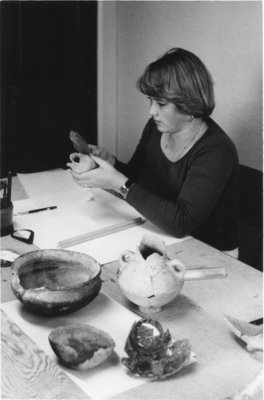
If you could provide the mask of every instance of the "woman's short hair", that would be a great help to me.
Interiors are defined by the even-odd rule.
[[[137,86],[142,93],[148,96],[155,98],[164,99],[175,104],[180,112],[189,115],[206,118],[211,114],[215,106],[214,97],[213,81],[209,72],[201,60],[194,54],[186,50],[179,48],[173,48],[167,52],[161,57],[147,66],[142,76],[138,79]]]

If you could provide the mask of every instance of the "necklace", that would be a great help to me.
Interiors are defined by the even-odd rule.
[[[197,141],[203,132],[201,132],[202,128],[202,127],[204,124],[204,122],[202,121],[199,126],[197,130],[194,135],[188,143],[184,145],[184,147],[179,151],[179,155],[184,154],[185,150],[188,148],[190,148],[195,141],[195,138]],[[167,150],[170,146],[168,142],[166,143],[165,144],[165,150]]]
[[[200,137],[204,134],[206,126],[204,123],[204,121],[202,121],[199,126],[194,135],[193,136],[190,141],[181,148],[178,147],[180,146],[176,146],[176,148],[172,149],[170,143],[164,143],[165,141],[165,137],[163,137],[163,151],[166,156],[170,161],[175,162],[184,156],[187,152],[193,145],[194,143],[198,141]]]

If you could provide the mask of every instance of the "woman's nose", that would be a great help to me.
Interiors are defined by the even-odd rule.
[[[153,116],[157,115],[157,109],[153,103],[150,105],[150,107],[149,112],[151,116]]]

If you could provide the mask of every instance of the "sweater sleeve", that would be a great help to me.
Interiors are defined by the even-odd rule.
[[[189,160],[185,178],[178,196],[176,200],[172,201],[163,196],[154,194],[144,188],[138,184],[134,184],[128,192],[127,201],[150,221],[177,237],[183,237],[194,232],[208,217],[214,208],[221,195],[232,172],[237,162],[236,153],[232,143],[223,137],[216,141],[210,141],[193,153]]]

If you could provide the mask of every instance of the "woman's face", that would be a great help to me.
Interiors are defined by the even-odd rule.
[[[177,133],[183,129],[187,122],[187,115],[179,112],[175,104],[171,103],[164,99],[159,99],[151,97],[147,97],[150,101],[150,109],[149,111],[155,122],[158,130],[163,133]]]

